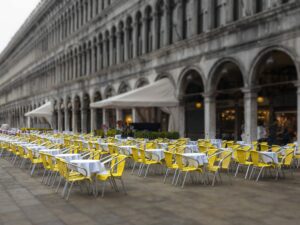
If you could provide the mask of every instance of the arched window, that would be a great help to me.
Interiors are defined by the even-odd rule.
[[[203,7],[202,0],[198,0],[197,3],[197,33],[199,34],[203,32]]]
[[[168,40],[167,40],[169,44],[172,44],[174,41],[174,20],[176,19],[174,19],[176,4],[175,5],[175,0],[169,0],[167,1],[168,7],[167,5],[167,10],[169,10],[169,14],[166,15],[169,16],[168,22],[169,21],[168,25],[168,29],[166,33],[166,35],[170,35],[169,36]]]
[[[99,43],[99,50],[98,48],[99,54],[99,60],[98,58],[99,62],[99,69],[103,69],[104,65],[103,54],[104,49],[103,48],[103,38],[101,33],[99,36],[99,41],[98,39]]]
[[[236,21],[240,19],[240,0],[233,0],[233,21]]]
[[[117,50],[117,40],[116,31],[116,27],[113,27],[112,30],[112,64],[116,64]]]
[[[256,8],[255,6],[255,12],[258,13],[263,11],[264,9],[264,4],[265,0],[255,0],[255,4]]]
[[[165,33],[163,23],[165,22],[163,21],[164,15],[164,2],[163,0],[159,0],[157,4],[157,28],[156,32],[157,38],[157,47],[158,49],[162,47],[164,42],[164,37]]]
[[[105,67],[106,66],[108,67],[110,64],[110,38],[109,33],[110,32],[106,31],[105,40],[106,59],[106,63]]]
[[[150,6],[148,6],[145,11],[146,17],[146,41],[146,51],[147,53],[152,51],[153,36],[152,33],[153,19],[152,10]]]
[[[143,26],[142,23],[142,16],[140,12],[138,12],[136,16],[136,21],[137,37],[137,43],[135,43],[137,48],[136,47],[137,51],[137,56],[143,55],[142,54],[142,26]]]
[[[214,23],[213,26],[214,28],[218,28],[221,24],[221,18],[222,20],[221,16],[222,2],[221,0],[212,0],[213,2],[213,13],[212,15]]]
[[[124,26],[123,22],[120,22],[119,27],[119,35],[120,41],[119,39],[120,43],[120,49],[118,50],[120,55],[120,62],[124,62],[124,45],[125,41],[124,40],[125,36],[124,31]]]
[[[189,0],[184,0],[186,1],[182,1],[182,26],[183,24],[182,31],[182,39],[186,39],[188,36],[189,21],[189,17],[188,14],[189,16],[188,8]]]
[[[128,59],[132,59],[133,57],[133,32],[132,19],[133,18],[129,17],[127,19],[126,25],[127,23],[127,31],[128,43],[125,43],[129,46],[127,46],[128,50]]]

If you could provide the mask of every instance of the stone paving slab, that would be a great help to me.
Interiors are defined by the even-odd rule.
[[[257,183],[253,181],[245,180],[241,177],[234,178],[231,186],[225,175],[222,183],[214,187],[188,182],[184,189],[172,186],[169,181],[163,185],[163,176],[150,174],[146,179],[131,174],[129,170],[124,174],[128,195],[114,192],[107,186],[104,198],[96,198],[81,191],[77,187],[73,190],[69,201],[64,200],[50,187],[41,184],[41,173],[31,178],[27,170],[13,167],[9,161],[0,158],[0,225],[77,225],[81,224],[88,225],[98,224],[105,225],[142,225],[181,225],[197,224],[222,225],[250,225],[254,224],[265,225],[299,224],[300,218],[300,170],[296,171],[294,178],[287,174],[287,178],[276,181],[272,179],[265,179]]]

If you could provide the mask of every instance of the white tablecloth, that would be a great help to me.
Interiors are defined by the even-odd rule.
[[[146,154],[148,154],[151,159],[156,161],[160,161],[165,158],[164,151],[164,149],[149,149],[145,150]]]
[[[82,173],[82,174],[90,177],[93,174],[107,174],[108,172],[105,167],[104,163],[98,160],[72,160],[71,163],[77,165],[75,166],[82,167],[78,168],[78,172]],[[83,168],[87,171],[85,171],[82,169],[80,169]],[[87,174],[84,173],[86,172]]]
[[[261,160],[265,163],[273,163],[278,164],[278,158],[277,153],[273,152],[269,152],[264,151],[260,152]]]
[[[199,153],[199,150],[198,145],[186,145],[185,148],[185,153]]]
[[[73,160],[78,160],[82,159],[80,154],[59,154],[54,157],[59,158],[61,158],[68,162],[72,161]]]
[[[125,146],[119,146],[119,150],[121,154],[127,155],[131,155],[132,153],[132,148],[137,146],[131,145],[133,146],[129,146],[123,145]]]
[[[59,149],[44,149],[39,152],[45,153],[50,155],[55,156],[61,153],[61,150]]]
[[[184,157],[183,157],[184,163],[186,163],[191,166],[197,166],[197,164],[193,161],[196,160],[200,166],[201,165],[206,164],[208,163],[208,159],[206,155],[207,154],[201,153],[185,153],[182,155],[188,157],[186,158]],[[191,160],[187,159],[189,158],[192,158],[195,160]]]
[[[222,140],[220,139],[211,139],[210,142],[215,146],[218,148],[221,148],[222,146]]]
[[[168,143],[158,143],[158,146],[163,149],[167,150],[168,148]]]

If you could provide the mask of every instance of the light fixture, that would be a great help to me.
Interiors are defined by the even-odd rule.
[[[258,97],[257,98],[257,103],[261,104],[264,103],[265,100],[264,97],[260,96]]]
[[[132,116],[131,115],[127,115],[125,118],[126,124],[128,125],[132,123]]]
[[[196,102],[195,105],[196,109],[201,109],[202,107],[202,103],[200,102]]]

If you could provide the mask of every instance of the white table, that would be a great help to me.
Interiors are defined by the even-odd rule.
[[[54,156],[55,156],[61,153],[61,149],[44,149],[40,151],[40,152]]]
[[[186,145],[185,148],[185,153],[198,153],[199,151],[198,145]]]
[[[210,142],[215,146],[218,148],[221,148],[222,146],[222,140],[220,139],[211,139]]]
[[[78,160],[82,159],[81,155],[79,154],[59,154],[54,157],[59,158],[66,160],[65,161],[69,162],[73,160]]]
[[[168,148],[169,143],[158,143],[158,145],[159,147],[164,149],[167,150]]]
[[[278,164],[278,158],[277,153],[273,152],[269,152],[264,151],[260,152],[261,160],[265,163],[273,163]]]
[[[120,153],[124,154],[125,155],[131,155],[132,153],[132,148],[134,147],[138,147],[133,145],[131,146],[127,145],[129,146],[123,145],[125,146],[119,146],[119,149]]]
[[[207,164],[208,163],[208,159],[206,155],[207,154],[201,153],[185,153],[181,155],[185,156],[183,157],[184,163],[185,163],[191,166],[197,166],[197,164],[193,161],[195,160],[196,161],[197,161],[200,166],[204,164]],[[195,159],[193,160],[189,160],[188,158],[190,158]],[[186,156],[187,158],[185,158]]]
[[[71,163],[81,168],[78,168],[78,172],[82,173],[82,174],[87,176],[89,177],[94,174],[107,174],[108,172],[108,170],[106,170],[104,163],[103,163],[99,160],[72,160]],[[82,168],[86,169],[85,170],[81,169]]]
[[[151,159],[156,161],[160,161],[165,158],[164,151],[166,150],[162,149],[147,149],[145,150],[146,154],[148,154]]]

